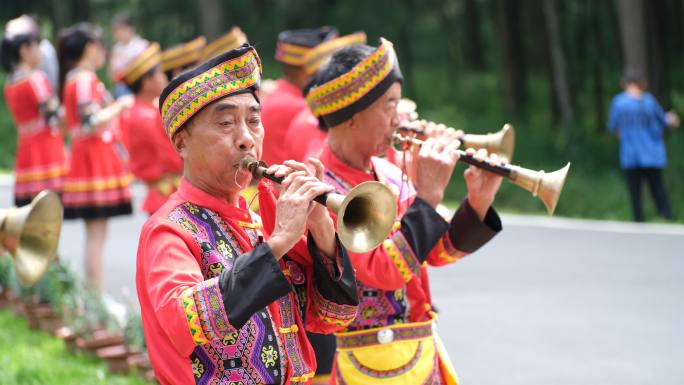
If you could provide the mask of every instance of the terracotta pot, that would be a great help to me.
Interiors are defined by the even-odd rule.
[[[152,366],[146,353],[139,353],[128,356],[128,360],[129,366],[133,369],[142,377],[149,381],[154,383],[158,383],[155,376],[153,371]]]
[[[40,329],[49,334],[54,336],[57,330],[63,326],[63,320],[57,315],[53,313],[53,315],[46,317],[39,318]]]
[[[0,294],[0,309],[8,309],[12,308],[13,304],[13,301],[15,297],[14,293],[10,290],[6,288],[2,288]]]
[[[128,357],[128,362],[131,367],[139,371],[151,370],[152,368],[151,364],[148,357],[146,353],[136,353],[138,354],[133,354]]]
[[[110,371],[110,372],[118,374],[125,374],[129,372],[130,368],[128,364],[127,359],[130,353],[126,345],[120,344],[97,349],[96,354],[99,358],[105,360]]]
[[[53,314],[50,305],[42,305],[32,304],[28,303],[30,304],[26,304],[25,313],[29,328],[32,330],[40,330],[40,319],[45,317],[49,317]]]
[[[76,345],[76,341],[77,337],[71,328],[67,326],[62,326],[55,331],[54,335],[58,338],[64,341],[67,349],[71,353],[75,353],[77,349]]]
[[[97,330],[92,332],[89,336],[79,337],[76,340],[76,346],[81,349],[94,352],[96,350],[105,347],[124,343],[124,338],[122,334],[118,333],[114,333],[104,330]]]
[[[12,307],[15,314],[20,317],[24,317],[26,314],[26,304],[18,297],[17,297],[13,299],[12,303]]]

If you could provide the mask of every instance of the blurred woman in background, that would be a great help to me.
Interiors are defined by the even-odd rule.
[[[44,72],[38,69],[41,63],[40,38],[37,24],[31,17],[24,15],[8,22],[5,29],[0,55],[3,69],[7,72],[4,93],[8,108],[12,115],[18,131],[18,139],[15,166],[15,180],[14,195],[15,205],[20,206],[28,204],[41,190],[48,189],[61,193],[63,185],[63,179],[66,172],[66,161],[63,138],[59,128],[59,102]]]
[[[64,104],[66,125],[72,141],[72,152],[68,175],[65,180],[63,197],[66,219],[83,218],[86,224],[85,277],[94,289],[102,290],[102,255],[107,229],[107,218],[131,213],[130,175],[125,168],[121,153],[117,151],[116,140],[118,116],[132,105],[133,99],[127,96],[114,102],[95,72],[105,63],[105,50],[101,40],[101,29],[87,23],[79,23],[59,33],[58,52],[60,64],[60,87]]]

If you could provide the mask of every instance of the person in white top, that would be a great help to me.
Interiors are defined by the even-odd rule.
[[[137,34],[135,26],[131,18],[126,14],[117,14],[112,21],[112,31],[115,41],[110,53],[109,64],[109,74],[115,85],[113,92],[115,98],[125,95],[132,93],[125,84],[120,81],[119,75],[126,65],[138,54],[148,46],[149,42]]]

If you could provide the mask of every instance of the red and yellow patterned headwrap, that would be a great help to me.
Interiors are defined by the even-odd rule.
[[[356,113],[365,109],[386,92],[393,83],[403,79],[399,69],[398,62],[392,43],[382,38],[377,49],[366,58],[357,64],[349,71],[325,83],[314,85],[309,91],[306,97],[306,101],[314,116],[321,118],[328,127],[337,125],[349,119]]]
[[[193,116],[206,106],[223,97],[242,92],[255,92],[259,87],[262,70],[260,59],[255,49],[248,44],[217,56],[193,69],[186,72],[173,79],[163,91],[160,97],[160,111],[167,134],[171,137]]]
[[[365,32],[357,32],[355,33],[339,37],[324,42],[309,50],[303,57],[303,64],[307,73],[310,75],[314,74],[327,59],[337,50],[346,46],[357,44],[365,44],[367,39]]]
[[[200,59],[202,50],[206,44],[206,37],[200,36],[190,41],[168,49],[162,52],[162,63],[161,67],[162,71],[167,71],[176,68],[183,68],[197,63]]]
[[[247,42],[247,36],[238,26],[234,26],[230,31],[207,45],[201,50],[201,61],[207,60],[224,52],[232,50],[241,46]]]
[[[338,36],[337,29],[326,26],[321,28],[311,29],[286,30],[279,33],[276,49],[275,58],[278,62],[293,66],[304,66],[306,63],[306,56],[312,49],[320,44]]]
[[[118,78],[122,80],[127,84],[130,85],[134,83],[144,75],[161,64],[161,51],[159,43],[151,43],[141,52],[132,59],[118,74]]]

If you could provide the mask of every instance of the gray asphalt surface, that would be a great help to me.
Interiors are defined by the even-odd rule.
[[[434,301],[440,311],[439,332],[449,352],[463,384],[539,385],[560,384],[683,384],[684,378],[684,226],[618,224],[606,222],[504,216],[504,231],[481,250],[454,265],[430,270]],[[111,220],[105,258],[105,291],[119,301],[135,303],[135,256],[139,231],[146,216],[138,214]],[[82,275],[83,222],[74,221],[64,224],[59,255]],[[0,185],[0,205],[7,206],[11,200],[11,189]],[[133,193],[139,205],[143,192],[142,186],[136,186]]]

